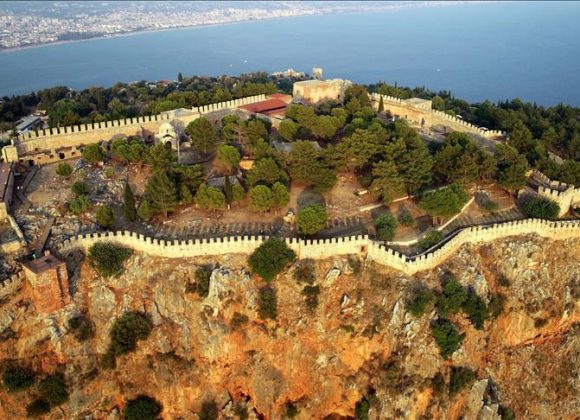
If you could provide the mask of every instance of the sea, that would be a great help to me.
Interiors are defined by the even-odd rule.
[[[274,72],[291,68],[309,73],[313,67],[323,67],[325,78],[344,78],[360,83],[385,82],[402,86],[424,86],[433,90],[449,90],[457,97],[473,102],[488,100],[495,101],[516,98],[547,106],[563,103],[580,107],[580,2],[551,2],[518,2],[472,3],[401,8],[382,12],[307,16],[153,32],[51,45],[0,52],[0,97],[21,94],[49,87],[65,85],[77,89],[95,86],[110,86],[119,81],[177,79],[177,74],[210,76],[235,75],[256,71]]]

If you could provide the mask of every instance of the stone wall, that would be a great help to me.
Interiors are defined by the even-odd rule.
[[[108,141],[117,136],[123,136],[140,135],[144,132],[156,133],[162,124],[171,120],[179,120],[185,125],[204,114],[226,109],[232,109],[245,105],[265,100],[264,94],[188,109],[180,109],[169,111],[156,115],[85,124],[27,132],[19,135],[9,146],[5,146],[2,150],[2,155],[7,162],[32,160],[36,164],[43,164],[81,156],[80,152],[85,145],[102,141]]]
[[[416,257],[408,257],[389,248],[380,242],[372,240],[365,235],[318,240],[308,240],[293,238],[285,239],[289,247],[295,251],[300,258],[322,259],[338,255],[357,254],[366,253],[369,258],[381,264],[389,266],[410,275],[419,271],[431,269],[439,265],[452,255],[465,243],[486,242],[505,237],[527,234],[534,234],[553,239],[580,238],[580,221],[558,221],[554,222],[534,219],[528,219],[485,226],[480,226],[463,229],[453,236],[446,238],[444,242]],[[86,252],[89,247],[98,242],[111,242],[149,255],[168,258],[182,258],[229,254],[251,254],[267,237],[253,236],[201,239],[183,241],[177,240],[168,241],[150,238],[133,232],[124,231],[99,234],[89,234],[72,238],[64,242],[59,251],[62,255],[75,250],[82,250]]]
[[[15,274],[8,278],[0,282],[0,300],[7,296],[13,294],[21,288],[23,284],[23,272],[18,272],[20,273]]]
[[[299,82],[295,82],[293,85],[293,94],[294,98],[310,103],[315,104],[320,102],[329,100],[336,101],[340,101],[343,99],[345,90],[351,85],[351,82],[347,80],[337,79],[332,79],[330,80],[310,80]]]
[[[532,173],[532,177],[538,182],[545,185],[544,186],[540,185],[537,190],[537,194],[557,202],[560,207],[560,217],[568,213],[571,207],[580,206],[580,188],[577,188],[573,185],[564,183],[557,181],[553,181],[541,172],[534,170]]]
[[[392,114],[408,120],[415,124],[430,127],[440,125],[448,127],[452,130],[465,132],[488,138],[493,138],[504,137],[506,133],[496,130],[483,130],[479,127],[475,125],[440,111],[430,109],[426,106],[409,104],[404,100],[390,96],[373,93],[371,99],[376,110],[382,97],[385,110]]]

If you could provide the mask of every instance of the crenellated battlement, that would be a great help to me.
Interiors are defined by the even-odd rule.
[[[22,287],[23,281],[24,276],[22,271],[12,275],[8,278],[0,282],[0,299],[12,294],[18,290]]]
[[[540,184],[537,190],[537,194],[557,202],[560,207],[560,217],[566,214],[570,209],[572,207],[580,205],[580,188],[576,188],[574,185],[552,180],[538,170],[532,170],[532,178]]]
[[[416,118],[421,118],[429,125],[450,125],[458,131],[464,131],[478,135],[487,138],[492,138],[505,136],[504,132],[497,130],[485,130],[475,125],[441,111],[434,110],[425,105],[418,104],[412,105],[401,99],[395,97],[373,93],[370,98],[378,104],[382,96],[384,107],[395,115],[399,115],[408,118],[410,114],[416,115]],[[395,108],[389,108],[390,105]]]
[[[420,271],[434,268],[451,256],[464,244],[486,242],[506,237],[533,234],[557,240],[572,238],[580,238],[580,221],[550,221],[535,219],[526,219],[490,225],[469,227],[459,231],[436,246],[417,256],[409,257],[387,247],[384,243],[370,239],[367,235],[363,235],[325,239],[310,239],[288,238],[284,239],[289,247],[301,258],[321,259],[339,255],[367,253],[369,258],[381,264],[392,267],[409,275]],[[88,234],[74,237],[64,242],[59,251],[62,255],[75,250],[87,251],[96,242],[109,242],[154,256],[168,258],[186,258],[230,254],[250,254],[268,238],[267,236],[243,236],[181,240],[166,240],[153,238],[127,231]]]

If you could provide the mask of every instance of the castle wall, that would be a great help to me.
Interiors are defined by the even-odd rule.
[[[558,203],[560,210],[559,218],[560,217],[568,213],[571,207],[580,206],[580,188],[577,188],[573,185],[564,183],[557,181],[553,181],[541,172],[534,170],[532,174],[533,178],[546,186],[539,186],[537,191],[538,195],[552,200]]]
[[[536,234],[540,236],[557,240],[572,238],[580,238],[580,221],[549,221],[534,219],[527,219],[491,225],[471,227],[462,230],[442,244],[438,245],[416,257],[408,257],[387,247],[380,242],[374,241],[365,235],[319,240],[289,238],[285,239],[288,246],[296,252],[299,258],[323,259],[336,255],[341,255],[367,253],[369,258],[381,264],[386,265],[410,275],[419,271],[431,269],[439,265],[455,253],[464,244],[486,242],[506,237],[530,234]],[[184,241],[176,240],[168,241],[150,238],[133,232],[121,231],[101,234],[89,234],[72,238],[64,242],[59,251],[62,254],[77,250],[87,251],[96,242],[110,242],[153,256],[169,258],[185,258],[229,254],[250,254],[268,238],[261,236],[250,236],[188,240]]]
[[[26,161],[31,160],[38,165],[76,157],[79,157],[83,147],[89,144],[108,141],[117,136],[124,136],[141,135],[143,131],[156,132],[162,124],[171,120],[179,120],[185,125],[205,114],[220,110],[231,109],[241,106],[265,100],[264,94],[198,107],[194,107],[189,110],[178,109],[151,116],[145,116],[95,123],[85,124],[21,133],[11,146],[6,146],[2,151],[3,157],[9,162],[20,160]]]
[[[378,109],[380,98],[383,98],[384,109],[392,114],[408,120],[412,123],[426,127],[431,127],[437,125],[442,125],[450,128],[451,130],[465,132],[488,138],[504,137],[505,133],[497,130],[483,130],[477,126],[440,111],[431,109],[425,105],[412,105],[401,99],[386,95],[380,95],[373,92],[371,99],[375,109]]]
[[[21,288],[23,284],[23,272],[18,272],[20,273],[15,274],[8,278],[0,282],[0,300],[7,296],[13,294]]]

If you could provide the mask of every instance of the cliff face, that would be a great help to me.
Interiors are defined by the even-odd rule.
[[[273,283],[277,293],[278,311],[277,321],[259,319],[257,312],[261,280],[248,274],[246,259],[240,256],[189,260],[167,260],[135,255],[128,261],[125,273],[120,278],[102,279],[84,262],[73,279],[74,305],[49,316],[38,314],[32,303],[17,294],[0,305],[0,353],[4,361],[15,358],[39,372],[65,371],[70,395],[69,401],[51,412],[50,418],[116,418],[125,401],[140,394],[153,395],[163,406],[163,418],[193,418],[204,401],[215,400],[223,418],[234,417],[234,405],[247,406],[251,417],[283,418],[289,402],[298,407],[298,418],[353,416],[356,403],[365,396],[370,404],[370,418],[416,417],[457,418],[498,418],[499,403],[528,418],[573,418],[580,405],[580,241],[551,242],[531,236],[498,241],[487,245],[466,246],[440,268],[410,277],[369,262],[358,272],[342,256],[316,263],[316,284],[321,287],[317,309],[307,308],[302,284],[293,279],[293,266]],[[410,286],[419,283],[440,290],[442,276],[451,273],[465,286],[470,286],[486,301],[501,292],[505,297],[503,314],[486,322],[484,330],[476,330],[463,314],[449,316],[465,335],[462,345],[448,361],[441,358],[429,324],[436,315],[434,308],[418,319],[406,311],[405,298]],[[115,319],[129,309],[148,313],[155,327],[147,340],[139,342],[137,351],[118,358],[115,370],[102,370],[100,356],[108,350],[110,329]],[[465,366],[477,371],[477,379],[453,397],[433,379],[441,376],[448,384],[450,366]],[[34,392],[0,393],[0,418],[22,418]],[[68,329],[67,319],[84,311],[94,324],[94,337],[80,343]],[[203,264],[214,264],[207,298],[189,291],[196,269]],[[247,322],[238,322],[240,313],[247,316]]]

